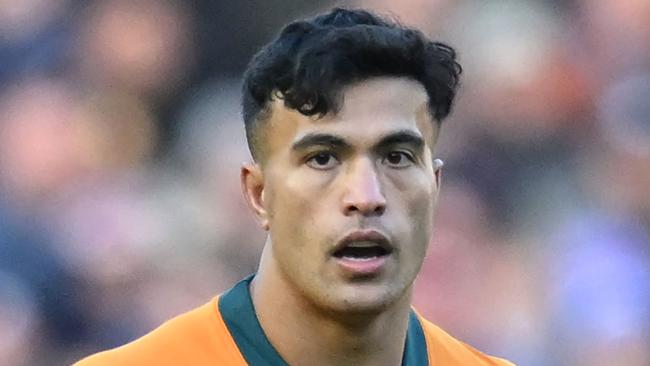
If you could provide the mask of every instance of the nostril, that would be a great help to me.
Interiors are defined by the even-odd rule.
[[[382,202],[377,202],[373,203],[367,202],[365,203],[347,204],[345,208],[345,213],[348,215],[355,213],[366,216],[373,216],[382,215],[385,211],[385,204]]]

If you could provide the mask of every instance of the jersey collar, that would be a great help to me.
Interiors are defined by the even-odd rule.
[[[244,358],[250,366],[289,366],[283,359],[267,338],[257,318],[250,293],[249,286],[254,275],[250,275],[238,283],[219,297],[218,307],[228,329]],[[425,339],[422,327],[415,312],[411,310],[409,316],[409,321],[403,358],[401,366],[428,366],[428,358]]]

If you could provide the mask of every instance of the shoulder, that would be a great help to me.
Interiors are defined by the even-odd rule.
[[[446,364],[444,365],[465,365],[488,366],[515,366],[514,364],[504,359],[484,354],[471,346],[455,338],[436,325],[425,319],[418,314],[425,335],[429,356],[430,365]]]
[[[209,303],[173,318],[139,339],[120,347],[92,355],[78,362],[74,366],[117,365],[167,365],[188,364],[198,365],[220,361],[226,364],[238,364],[241,360],[241,356],[222,319],[217,306],[218,298],[214,298]]]

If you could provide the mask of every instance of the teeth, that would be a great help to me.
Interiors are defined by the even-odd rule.
[[[360,262],[373,260],[379,257],[374,256],[370,257],[347,257],[346,255],[345,259],[351,261],[355,261]]]
[[[371,247],[378,246],[377,243],[370,241],[357,241],[349,244],[348,247],[365,248]]]

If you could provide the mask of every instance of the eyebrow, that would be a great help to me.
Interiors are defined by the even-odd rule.
[[[336,135],[325,133],[309,133],[299,139],[292,144],[292,150],[296,151],[306,149],[313,146],[327,146],[332,148],[345,149],[351,148],[351,145],[341,137]],[[408,144],[419,150],[424,146],[424,140],[420,135],[411,130],[406,130],[406,129],[389,133],[381,138],[379,142],[375,145],[375,149],[380,149],[386,146],[401,144]]]
[[[405,130],[401,130],[392,132],[381,138],[381,139],[376,145],[377,148],[382,148],[380,147],[401,144],[405,144],[412,145],[416,150],[421,150],[424,145],[424,141],[422,137],[417,133],[411,130]]]
[[[312,146],[328,146],[334,148],[348,148],[351,146],[344,139],[338,136],[330,134],[322,133],[309,133],[299,139],[292,144],[292,150],[302,150],[308,148]]]

